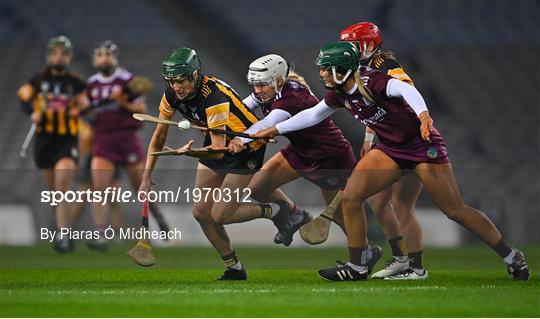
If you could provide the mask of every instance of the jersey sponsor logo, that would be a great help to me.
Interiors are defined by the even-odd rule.
[[[376,108],[378,109],[377,111],[374,115],[361,121],[364,125],[372,125],[382,120],[387,113],[383,108],[379,107]]]

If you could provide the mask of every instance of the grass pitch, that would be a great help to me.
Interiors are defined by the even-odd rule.
[[[47,245],[28,248],[0,247],[0,317],[80,317],[167,317],[311,317],[380,317],[440,317],[536,317],[540,316],[540,281],[534,271],[540,268],[540,247],[534,246],[523,249],[534,275],[530,282],[515,282],[511,280],[499,258],[485,246],[468,247],[456,249],[426,249],[424,258],[430,277],[427,281],[376,281],[336,283],[321,280],[316,274],[317,269],[333,266],[336,259],[346,260],[346,249],[298,248],[237,248],[237,253],[248,269],[248,282],[219,282],[215,280],[223,271],[219,256],[210,248],[169,248],[155,249],[157,261],[154,267],[145,269],[133,264],[125,253],[131,246],[113,246],[107,254],[90,251],[80,243],[73,254],[58,255]],[[384,259],[390,255],[386,246]],[[382,259],[375,269],[382,268]]]

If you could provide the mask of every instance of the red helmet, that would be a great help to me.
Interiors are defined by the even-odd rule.
[[[358,48],[362,53],[365,50],[370,42],[374,42],[376,48],[380,47],[381,43],[381,35],[378,27],[374,24],[370,22],[359,22],[361,23],[354,24],[348,27],[341,31],[340,36],[340,40],[344,41],[357,42]]]

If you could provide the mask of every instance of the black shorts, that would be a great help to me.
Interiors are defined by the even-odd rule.
[[[49,134],[37,134],[34,146],[34,160],[38,168],[43,169],[53,169],[57,162],[61,159],[66,157],[71,158],[78,164],[78,140],[77,136],[61,136]]]
[[[255,151],[247,151],[236,154],[226,153],[222,159],[207,160],[201,159],[200,163],[222,175],[230,174],[249,175],[254,174],[260,170],[264,162],[264,154],[265,156],[266,145],[264,145]]]

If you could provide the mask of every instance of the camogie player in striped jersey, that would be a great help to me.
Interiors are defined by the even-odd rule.
[[[68,70],[73,54],[73,48],[70,40],[63,35],[49,39],[46,58],[48,63],[42,71],[33,77],[18,90],[18,95],[22,103],[23,111],[30,115],[31,121],[37,124],[36,137],[34,145],[34,160],[37,166],[41,171],[48,189],[54,191],[67,191],[75,175],[79,156],[78,151],[79,114],[81,108],[88,107],[89,101],[85,94],[85,83],[79,76],[75,75]],[[67,204],[64,200],[55,207],[56,226],[58,229],[71,227],[71,223]],[[72,242],[67,238],[62,238],[59,230],[54,240],[54,248],[61,253],[73,250]]]
[[[373,278],[404,279],[408,280],[415,279],[427,279],[428,275],[427,270],[424,269],[422,261],[422,230],[414,212],[415,204],[422,189],[422,184],[419,177],[409,171],[404,173],[401,179],[378,196],[373,199],[377,203],[372,208],[382,207],[391,204],[398,217],[400,231],[405,236],[406,246],[409,251],[404,254],[409,258],[397,257],[403,254],[393,242],[396,240],[390,240],[390,244],[394,257],[385,263],[385,268],[372,275]],[[341,31],[339,40],[353,42],[360,52],[360,64],[382,72],[394,78],[414,86],[413,82],[393,53],[381,49],[382,40],[380,30],[375,24],[368,22],[362,22],[352,25]],[[365,140],[361,152],[361,158],[373,147],[373,141],[375,134],[374,130],[366,126]]]
[[[196,51],[186,47],[173,50],[162,63],[162,73],[167,87],[162,97],[159,109],[159,118],[168,120],[177,112],[193,124],[204,127],[223,129],[235,132],[243,132],[259,120],[244,104],[236,92],[224,82],[216,78],[201,74],[201,64]],[[292,229],[289,206],[284,202],[265,204],[257,204],[249,202],[242,202],[233,196],[230,201],[225,200],[217,201],[209,197],[207,201],[194,202],[193,215],[200,225],[206,237],[223,259],[226,269],[220,280],[247,280],[247,273],[232,247],[227,233],[223,225],[244,222],[259,218],[271,219],[282,234],[289,237]],[[266,145],[259,141],[249,143],[249,149],[237,154],[225,153],[222,158],[214,159],[200,158],[194,187],[198,189],[208,188],[226,190],[242,190],[247,187],[255,173],[262,167]],[[149,145],[143,180],[139,191],[148,192],[151,185],[151,175],[158,158],[149,154],[162,150],[167,136],[168,125],[158,124]],[[205,131],[204,146],[208,148],[225,148],[230,139],[224,134]],[[179,150],[191,149],[192,140]]]

